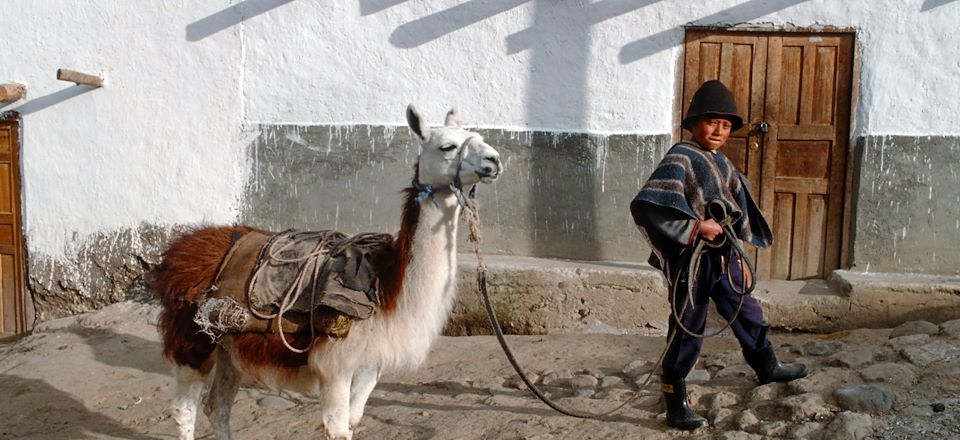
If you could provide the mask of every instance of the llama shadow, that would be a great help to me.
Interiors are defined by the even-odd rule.
[[[167,376],[171,376],[171,368],[161,357],[162,349],[160,343],[129,334],[119,333],[103,328],[71,327],[62,330],[82,337],[93,352],[96,360],[103,364],[118,367],[135,369],[147,373],[153,373]]]
[[[0,395],[4,396],[4,409],[0,409],[0,438],[40,439],[57,438],[77,438],[108,437],[141,440],[149,440],[159,438],[140,433],[123,426],[117,421],[98,413],[89,411],[82,402],[40,380],[28,379],[10,375],[0,375]],[[69,415],[69,419],[63,419],[63,415]]]

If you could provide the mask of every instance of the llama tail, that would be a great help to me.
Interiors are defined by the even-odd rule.
[[[164,253],[161,264],[151,272],[148,280],[156,298],[160,301],[162,308],[158,328],[163,340],[165,358],[179,365],[187,365],[198,370],[203,368],[214,349],[214,343],[208,336],[199,333],[200,328],[193,320],[197,307],[196,302],[204,290],[212,284],[218,268],[233,243],[253,229],[245,226],[204,227],[185,234],[174,240]]]

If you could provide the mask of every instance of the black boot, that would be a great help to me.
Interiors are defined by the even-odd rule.
[[[799,363],[793,364],[781,364],[777,358],[772,345],[769,345],[765,348],[750,352],[744,352],[745,359],[750,366],[754,369],[761,384],[773,382],[787,382],[807,376],[808,372],[808,367],[804,364]]]
[[[664,380],[662,384],[662,390],[667,409],[666,416],[666,421],[669,426],[683,430],[691,431],[699,428],[708,426],[708,421],[690,409],[687,400],[685,381],[682,379],[670,382]]]

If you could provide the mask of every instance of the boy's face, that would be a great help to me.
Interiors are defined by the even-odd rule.
[[[723,117],[711,116],[706,116],[699,119],[694,126],[692,132],[693,139],[702,146],[712,151],[717,150],[726,143],[731,132],[732,125],[731,121]]]

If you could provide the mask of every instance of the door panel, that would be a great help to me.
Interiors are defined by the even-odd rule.
[[[24,314],[22,243],[20,221],[18,137],[19,121],[0,121],[0,338],[25,332],[25,312]]]
[[[840,62],[843,57],[852,57],[852,36],[841,34],[784,34],[769,36],[765,112],[769,117],[772,130],[764,136],[764,155],[773,157],[766,164],[763,186],[772,190],[761,193],[761,207],[771,206],[780,195],[792,194],[795,202],[793,222],[777,222],[771,226],[782,236],[791,235],[791,244],[774,242],[773,255],[790,257],[771,259],[767,267],[771,274],[786,275],[784,279],[822,278],[838,267],[841,241],[843,190],[849,108],[850,62]],[[790,247],[788,252],[780,247]]]
[[[723,151],[754,185],[754,193],[774,233],[774,246],[754,253],[759,278],[788,279],[823,277],[840,266],[843,190],[849,117],[853,38],[850,34],[775,33],[692,30],[687,33],[683,94],[683,113],[700,84],[711,79],[719,79],[733,91],[746,126],[732,135]],[[756,129],[762,121],[768,124],[769,132],[763,133]]]
[[[789,261],[793,246],[793,236],[788,228],[773,228],[774,242],[777,246],[763,251],[758,262],[758,274],[761,274],[759,262],[778,261]],[[794,195],[788,192],[775,193],[775,201],[772,219],[767,215],[767,220],[773,224],[792,224],[794,220],[796,204]],[[788,279],[790,274],[788,265],[771,265],[767,264],[766,267],[769,272],[769,277],[773,279]]]

